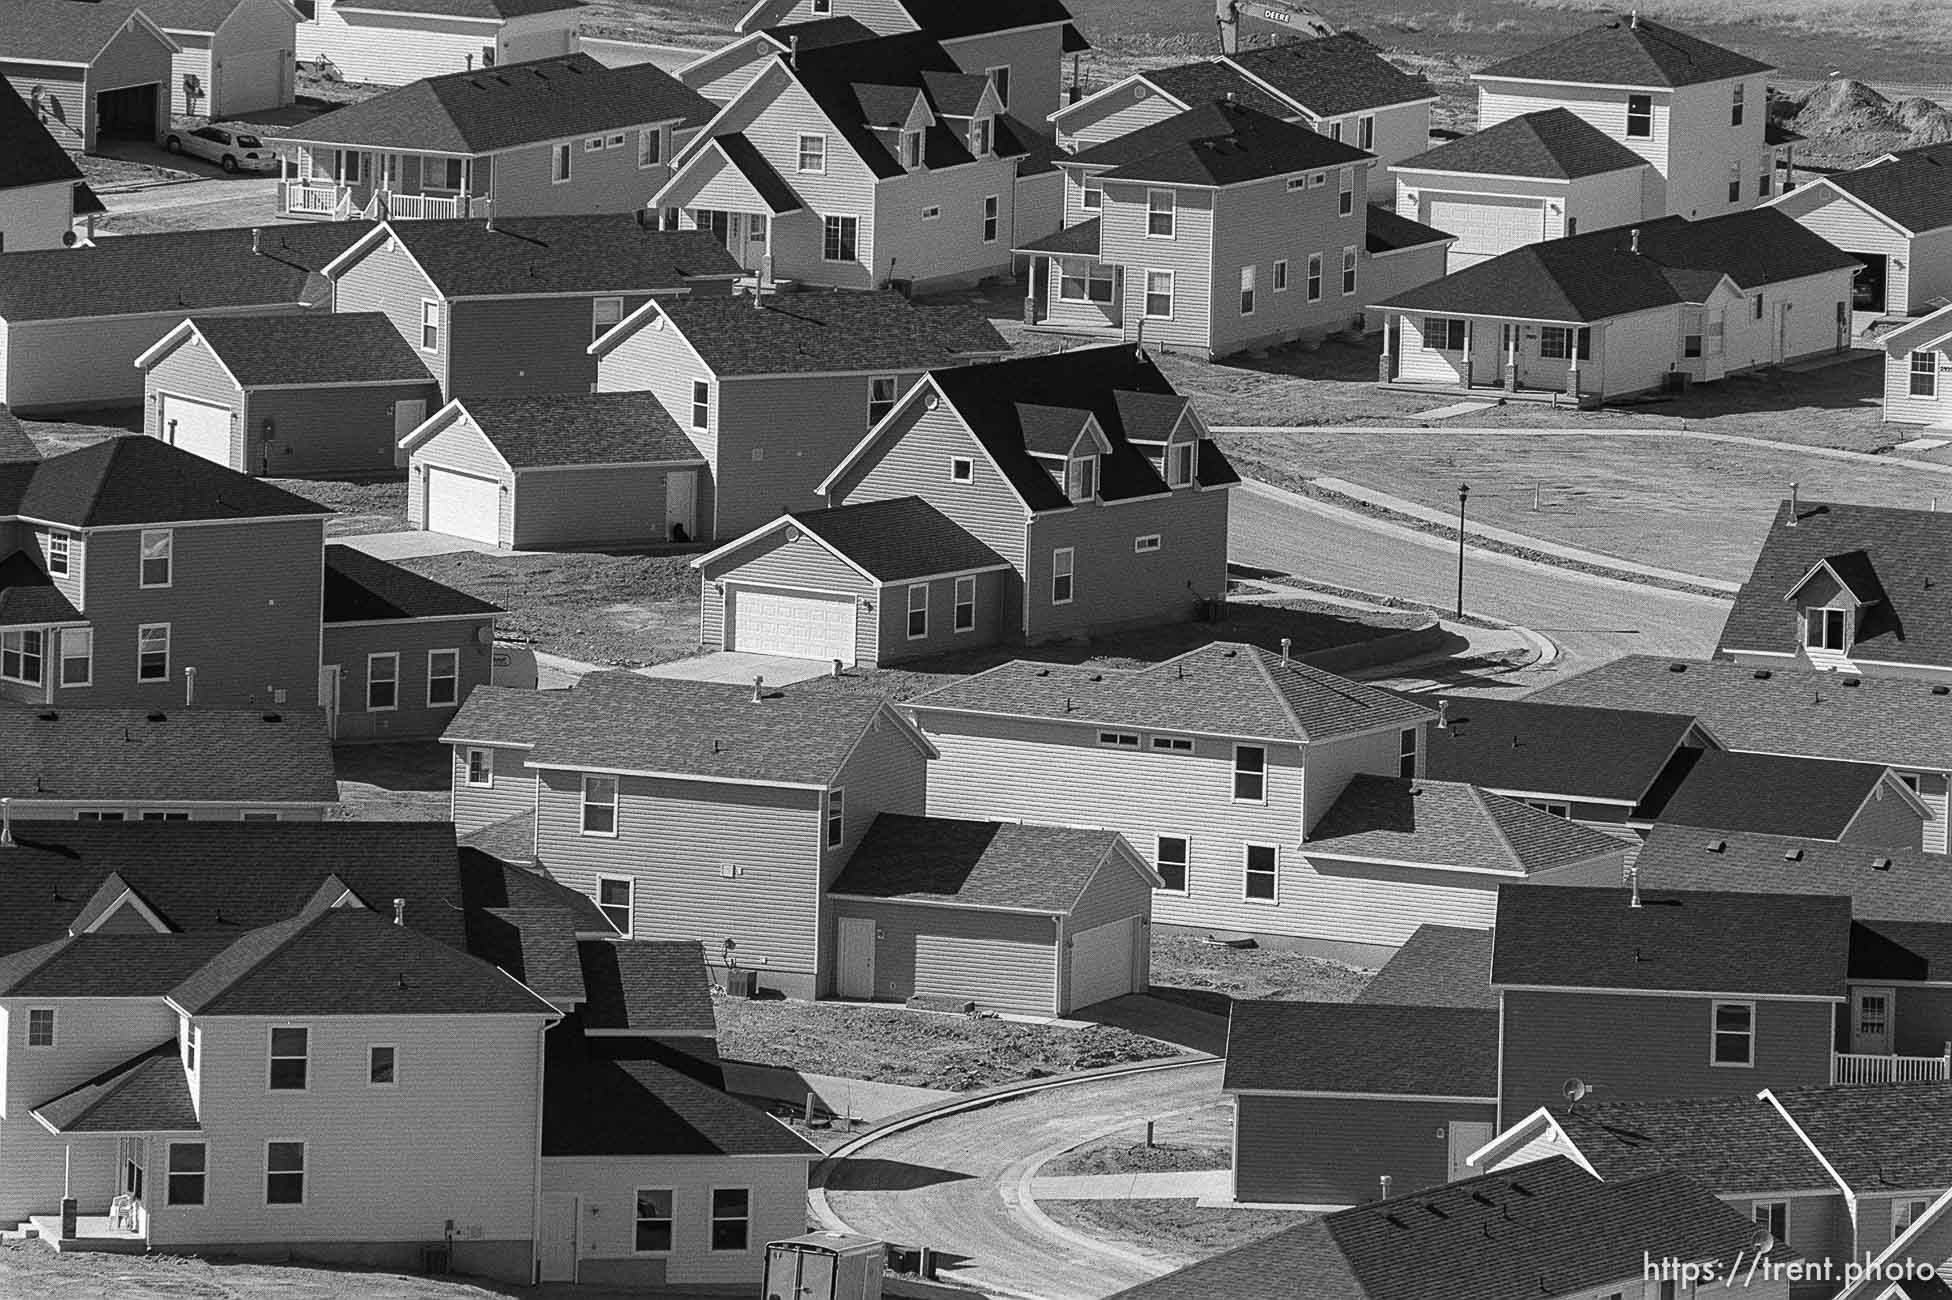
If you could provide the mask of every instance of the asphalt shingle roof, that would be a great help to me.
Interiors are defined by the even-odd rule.
[[[805,206],[786,181],[743,132],[730,132],[714,138],[716,144],[724,153],[727,159],[745,178],[775,216],[800,210]]]
[[[130,1059],[33,1108],[33,1114],[62,1134],[110,1134],[200,1132],[202,1127],[192,1099],[177,1040],[172,1039]]]
[[[1400,215],[1381,205],[1367,205],[1365,212],[1366,230],[1365,234],[1366,250],[1372,254],[1381,254],[1443,241],[1454,240],[1456,236]]]
[[[1432,779],[1467,782],[1497,790],[1638,803],[1666,770],[1671,758],[1696,725],[1693,718],[1683,714],[1539,704],[1533,701],[1439,696],[1446,723],[1429,731],[1425,770]]]
[[[1371,160],[1373,155],[1294,123],[1283,121],[1237,103],[1205,102],[1151,125],[1082,150],[1065,161],[1085,166],[1109,166],[1104,179],[1204,186],[1221,186],[1258,181],[1287,174]]]
[[[1255,1000],[1237,1000],[1232,1003],[1223,1089],[1489,1098],[1497,1096],[1499,1012],[1492,1008]]]
[[[1947,1187],[1952,1178],[1952,1083],[1928,1083],[1775,1089],[1772,1093],[1855,1193],[1862,1195]]]
[[[1423,76],[1406,73],[1386,60],[1372,43],[1358,33],[1346,32],[1322,38],[1285,42],[1228,55],[1229,61],[1319,116],[1332,117],[1434,98],[1437,92]]]
[[[1251,645],[1217,642],[1144,669],[1116,671],[1018,660],[954,682],[908,702],[908,707],[1061,719],[1084,725],[1122,725],[1164,731],[1307,743],[1389,726],[1411,727],[1432,717],[1430,710],[1401,696],[1321,670]]]
[[[78,623],[84,621],[79,611],[41,568],[36,558],[22,549],[0,560],[0,625]]]
[[[613,214],[498,219],[491,228],[479,220],[403,221],[391,227],[392,234],[448,298],[486,297],[547,292],[642,293],[685,287],[694,278],[736,278],[741,268],[709,230],[669,231],[644,227],[634,212]]]
[[[0,706],[0,793],[21,800],[145,800],[165,804],[177,801],[336,803],[338,798],[330,740],[321,710],[281,708],[275,711],[196,709],[151,709]]]
[[[971,908],[1029,911],[1068,915],[1081,899],[1090,879],[1118,851],[1120,836],[1111,831],[884,814],[878,814],[829,892],[883,899],[934,902]]]
[[[207,933],[79,933],[0,958],[0,988],[9,997],[73,998],[77,997],[154,998],[163,996],[229,945],[230,936]],[[75,919],[78,932],[88,915],[86,910]],[[124,889],[113,890],[118,898]]]
[[[341,543],[325,546],[323,617],[326,624],[458,616],[490,616],[504,611],[494,605]]]
[[[566,1012],[589,998],[576,936],[576,922],[572,913],[562,908],[505,907],[479,910],[469,916],[469,951],[508,972],[553,1005]]]
[[[577,945],[582,982],[588,994],[581,1018],[585,1029],[629,1031],[646,1034],[688,1034],[715,1030],[715,1019],[703,949],[698,941],[584,940]]]
[[[1597,1175],[1611,1182],[1667,1171],[1684,1174],[1719,1194],[1833,1191],[1837,1187],[1820,1162],[1772,1106],[1749,1091],[1723,1096],[1645,1101],[1591,1102],[1549,1108],[1549,1112]]]
[[[1626,851],[1624,840],[1463,783],[1357,774],[1308,833],[1300,848],[1303,855],[1425,864],[1526,875]]]
[[[91,65],[129,18],[129,8],[114,4],[90,4],[77,9],[71,0],[7,0],[5,30],[0,32],[0,56],[11,62],[51,61]]]
[[[20,422],[4,404],[0,404],[0,464],[15,464],[41,460],[41,453]]]
[[[1702,754],[1658,815],[1661,821],[1687,826],[1836,840],[1848,830],[1860,810],[1887,778],[1888,769],[1880,765],[1788,756],[1710,750]],[[1915,827],[1907,842],[1918,843]]]
[[[1858,920],[1852,927],[1849,968],[1851,980],[1878,983],[1901,982],[1944,982],[1952,968],[1952,922],[1910,920]]]
[[[192,318],[192,323],[221,362],[243,388],[299,384],[353,384],[395,381],[433,382],[425,364],[383,312],[348,312],[253,317],[209,316]]]
[[[919,577],[1007,565],[1003,558],[920,497],[901,497],[790,515],[791,519],[882,582],[897,582]]]
[[[385,12],[502,20],[583,7],[584,0],[354,0],[356,7]]]
[[[1627,888],[1509,886],[1499,890],[1491,980],[1494,985],[1710,993],[1759,993],[1811,998],[1841,998],[1849,954],[1851,903],[1847,897],[1639,889],[1641,907],[1631,907]]]
[[[1394,165],[1399,168],[1486,175],[1572,180],[1648,165],[1646,160],[1564,108],[1554,108],[1514,117],[1484,130],[1456,139]]]
[[[1190,108],[1205,103],[1232,101],[1250,109],[1284,118],[1293,115],[1293,105],[1274,95],[1225,59],[1210,59],[1168,67],[1147,69],[1132,76],[1124,85],[1131,86],[1142,80]]]
[[[29,464],[0,468],[0,515],[24,516],[81,528],[180,521],[327,515],[330,509],[151,437],[131,435],[110,438]]]
[[[71,157],[52,137],[10,82],[0,85],[0,189],[67,181],[76,183],[82,179],[82,173]]]
[[[1493,935],[1489,929],[1424,924],[1420,925],[1365,985],[1354,1002],[1406,1006],[1495,1008],[1499,1002],[1489,983]]]
[[[955,364],[969,352],[1006,353],[1009,346],[986,319],[967,307],[934,312],[914,305],[898,292],[845,290],[765,295],[756,306],[748,296],[710,296],[660,300],[656,307],[719,377],[846,371],[888,373]]]
[[[1580,84],[1623,85],[1675,88],[1774,71],[1769,65],[1647,19],[1624,21],[1615,19],[1549,45],[1500,61],[1474,74],[1481,79],[1512,79]]]
[[[651,392],[551,394],[516,397],[461,399],[463,409],[512,469],[562,466],[704,461],[697,448]]]
[[[1946,890],[1947,857],[1917,847],[1888,847],[1655,824],[1634,861],[1643,888],[1844,895],[1851,897],[1856,919],[1952,922],[1952,891]]]
[[[677,122],[680,129],[702,126],[717,110],[712,103],[651,62],[609,69],[588,54],[579,53],[425,78],[324,114],[289,132],[285,139],[300,143],[425,150],[464,155],[481,155],[530,144],[664,122]]]
[[[12,323],[40,320],[81,319],[150,313],[194,314],[228,308],[298,308],[325,301],[327,286],[317,273],[373,226],[369,221],[303,223],[264,229],[238,228],[141,234],[99,239],[87,247],[0,253],[0,318]],[[54,0],[64,8],[93,9],[67,0]],[[253,233],[258,233],[261,254],[251,254]]]
[[[1101,218],[1092,218],[1071,226],[1065,227],[1054,233],[1028,242],[1016,251],[1047,253],[1062,255],[1096,257],[1100,255],[1102,222]]]
[[[1827,175],[1824,180],[1911,231],[1919,234],[1952,226],[1952,156],[1922,155]]]
[[[695,1067],[679,1068],[672,1057],[649,1052],[640,1057],[553,1059],[547,1063],[544,1088],[542,1150],[544,1157],[605,1156],[818,1156],[818,1151],[770,1115],[695,1076]]]

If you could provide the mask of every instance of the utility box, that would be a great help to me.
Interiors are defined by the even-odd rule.
[[[878,1240],[844,1233],[819,1232],[767,1244],[764,1300],[881,1300],[886,1246]]]

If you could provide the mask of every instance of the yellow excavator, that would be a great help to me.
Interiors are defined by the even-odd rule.
[[[1335,35],[1335,29],[1320,14],[1308,9],[1260,0],[1216,0],[1216,20],[1223,54],[1234,54],[1240,50],[1240,33],[1243,20],[1261,23],[1274,30],[1288,32],[1299,38],[1310,39]]]

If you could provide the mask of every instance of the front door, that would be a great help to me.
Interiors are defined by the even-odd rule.
[[[1783,303],[1778,306],[1775,335],[1775,360],[1781,362],[1789,359],[1789,328],[1791,304]]]
[[[400,449],[401,441],[426,420],[426,403],[423,398],[409,401],[395,401],[394,409],[395,465],[406,465],[408,458],[407,453]]]
[[[340,707],[340,664],[322,665],[320,670],[318,688],[318,706],[324,711],[328,737],[336,737]]]
[[[1892,1050],[1893,1033],[1894,989],[1858,987],[1851,991],[1851,1050],[1853,1054],[1890,1055]]]
[[[119,1141],[120,1168],[118,1179],[118,1203],[127,1197],[128,1217],[121,1226],[139,1234],[145,1231],[144,1214],[144,1199],[146,1167],[146,1139],[139,1137],[125,1137]]]
[[[696,515],[698,470],[671,471],[666,475],[665,538],[672,542],[695,541],[698,537]]]
[[[871,918],[844,918],[839,918],[839,962],[837,978],[837,995],[843,999],[871,1000],[875,990],[875,952],[877,923]]]
[[[538,1245],[541,1282],[572,1282],[576,1280],[579,1240],[580,1198],[574,1194],[558,1193],[543,1193],[541,1235]]]
[[[1469,1156],[1489,1142],[1493,1134],[1493,1126],[1490,1122],[1454,1121],[1448,1125],[1448,1180],[1454,1181],[1480,1171],[1472,1170],[1467,1161]]]

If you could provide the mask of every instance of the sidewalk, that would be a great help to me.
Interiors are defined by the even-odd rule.
[[[1230,1198],[1232,1178],[1230,1169],[1196,1171],[1142,1172],[1122,1174],[1038,1176],[1031,1181],[1030,1194],[1036,1200],[1129,1200],[1152,1199],[1222,1201]]]

